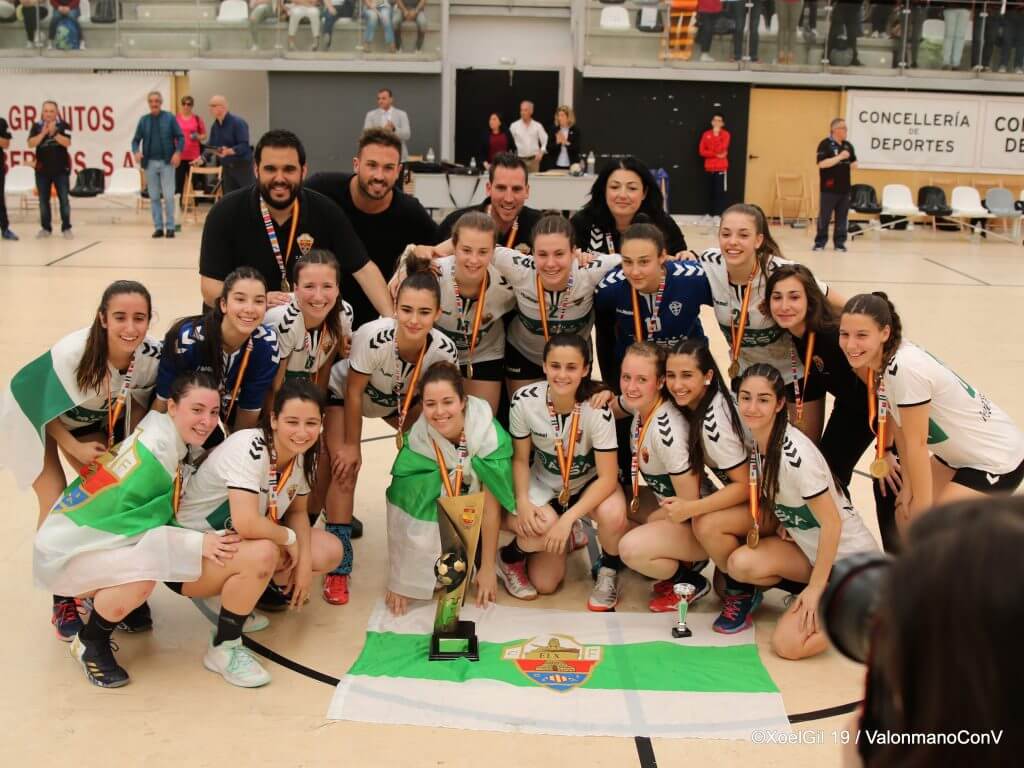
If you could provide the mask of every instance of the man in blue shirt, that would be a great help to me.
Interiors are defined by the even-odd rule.
[[[215,151],[223,169],[222,176],[223,191],[225,194],[255,184],[252,150],[249,137],[249,128],[245,120],[229,113],[226,98],[221,95],[214,95],[209,102],[209,108],[214,119],[210,126],[209,147]]]
[[[150,112],[139,119],[131,147],[136,163],[145,170],[154,227],[153,238],[173,238],[175,234],[174,209],[175,179],[176,169],[180,163],[180,154],[184,147],[184,136],[174,115],[162,109],[162,96],[158,91],[151,91],[147,97]]]

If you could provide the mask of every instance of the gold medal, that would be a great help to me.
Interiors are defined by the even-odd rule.
[[[639,499],[635,495],[630,502],[630,513],[635,516],[638,513],[640,505]]]
[[[403,448],[404,444],[403,436],[401,432],[398,432],[395,439],[396,447],[399,451]]]
[[[570,498],[570,493],[568,487],[563,487],[563,488],[558,497],[559,504],[564,508],[568,506]]]
[[[281,291],[287,293],[292,291],[289,281],[285,278],[282,278],[281,283]]]
[[[753,549],[758,546],[760,538],[758,525],[756,525],[749,529],[746,538],[747,546]]]
[[[469,362],[467,366],[467,370],[468,378],[471,379],[473,378],[473,366],[472,362]]]
[[[873,478],[878,479],[885,478],[889,473],[889,463],[883,458],[877,458],[870,464],[870,473]]]
[[[738,360],[733,360],[729,367],[729,372],[730,378],[735,378],[740,373],[740,368]]]

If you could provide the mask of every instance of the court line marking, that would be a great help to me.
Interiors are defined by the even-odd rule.
[[[967,273],[944,264],[929,257],[923,257],[923,260],[930,263],[953,272],[967,278],[973,280],[982,285],[991,286],[991,284],[985,281],[975,277]]]
[[[41,266],[50,267],[70,257],[87,250],[101,243],[103,241],[94,241],[88,245],[71,252],[53,261],[46,263]]]

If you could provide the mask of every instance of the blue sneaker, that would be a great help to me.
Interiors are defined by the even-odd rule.
[[[51,621],[55,628],[57,638],[62,641],[70,643],[84,627],[78,608],[78,602],[72,597],[54,602]]]
[[[17,235],[13,231],[9,229],[5,229],[0,234],[3,240],[14,241],[18,241],[19,239]]]
[[[759,606],[762,600],[762,591],[756,590],[752,593],[735,592],[727,590],[724,599],[724,606],[719,616],[713,624],[713,631],[724,634],[735,634],[748,628],[753,624],[752,614]]]

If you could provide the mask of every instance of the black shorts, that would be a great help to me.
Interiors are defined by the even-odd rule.
[[[498,359],[496,360],[474,363],[473,366],[473,380],[496,382],[500,382],[504,380],[506,372],[505,361]],[[468,378],[468,365],[462,365],[459,370],[463,376]]]
[[[545,378],[542,366],[536,364],[529,360],[511,344],[506,344],[506,351],[504,365],[506,377],[511,380],[541,380]]]
[[[93,435],[99,434],[103,436],[104,442],[109,436],[106,420],[70,429],[69,430],[70,434],[77,439]],[[125,432],[125,420],[120,417],[114,427],[113,444],[121,442],[126,437]]]
[[[985,494],[994,494],[1011,493],[1016,490],[1024,478],[1024,460],[1015,469],[1005,475],[996,475],[985,471],[967,467],[955,469],[952,482]],[[948,467],[950,466],[936,455],[939,462]]]
[[[566,510],[576,504],[585,492],[598,478],[596,476],[589,481],[574,494],[571,495],[568,504],[564,507],[559,503],[557,495],[548,502],[560,517]]]
[[[164,582],[165,586],[180,595],[183,595],[183,582]]]

